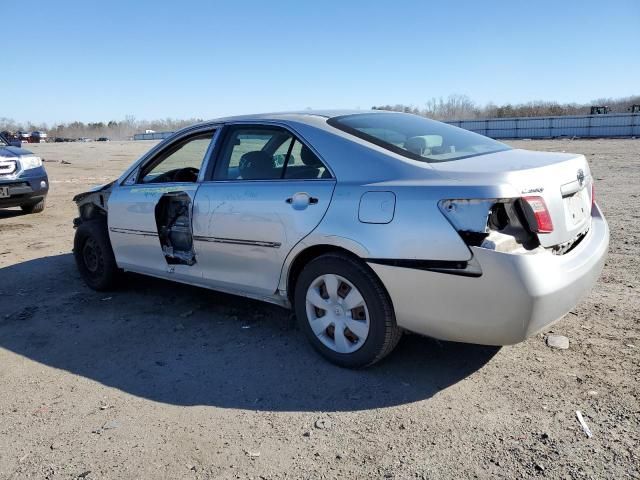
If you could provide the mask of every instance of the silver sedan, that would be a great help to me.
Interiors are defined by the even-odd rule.
[[[594,199],[593,177],[583,154],[545,153],[516,149],[475,133],[409,114],[372,111],[339,112],[309,111],[224,118],[182,129],[150,150],[113,182],[75,197],[79,210],[74,248],[77,265],[88,286],[100,290],[114,287],[121,271],[131,271],[253,298],[292,308],[312,345],[326,358],[342,366],[359,367],[372,364],[391,352],[405,330],[445,340],[494,345],[516,344],[566,315],[597,281],[607,255],[609,233],[607,224]]]

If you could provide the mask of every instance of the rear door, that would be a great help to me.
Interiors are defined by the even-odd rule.
[[[198,281],[202,276],[195,250],[193,246],[191,225],[193,205],[204,165],[210,154],[215,132],[212,128],[204,128],[189,133],[170,143],[137,168],[124,183],[113,190],[110,196],[108,221],[110,237],[117,263],[120,267],[134,271],[183,280]]]
[[[226,127],[211,180],[203,182],[195,198],[193,225],[194,243],[199,255],[204,283],[212,287],[263,295],[271,295],[276,291],[283,263],[290,250],[319,224],[330,203],[336,181],[316,153],[285,128],[278,126],[254,125],[235,125]]]

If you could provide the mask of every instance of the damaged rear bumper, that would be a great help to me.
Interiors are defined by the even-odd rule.
[[[473,253],[481,267],[482,275],[476,278],[450,275],[428,271],[377,264],[369,264],[384,283],[392,299],[398,325],[410,331],[444,340],[491,345],[505,345],[517,343],[538,332],[563,317],[587,294],[596,282],[604,265],[609,243],[609,228],[597,204],[594,208],[591,229],[580,243],[566,255],[554,255],[548,251],[531,254],[507,254],[472,246]]]

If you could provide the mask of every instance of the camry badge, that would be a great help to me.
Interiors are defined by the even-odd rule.
[[[584,171],[581,169],[579,169],[577,173],[577,179],[579,183],[579,184],[581,187],[584,183],[585,178]]]

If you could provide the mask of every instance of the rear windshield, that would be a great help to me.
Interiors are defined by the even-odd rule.
[[[384,148],[412,159],[429,162],[440,162],[449,161],[511,149],[507,145],[484,136],[463,129],[415,115],[400,113],[368,113],[340,116],[329,119],[328,123],[333,126]]]

